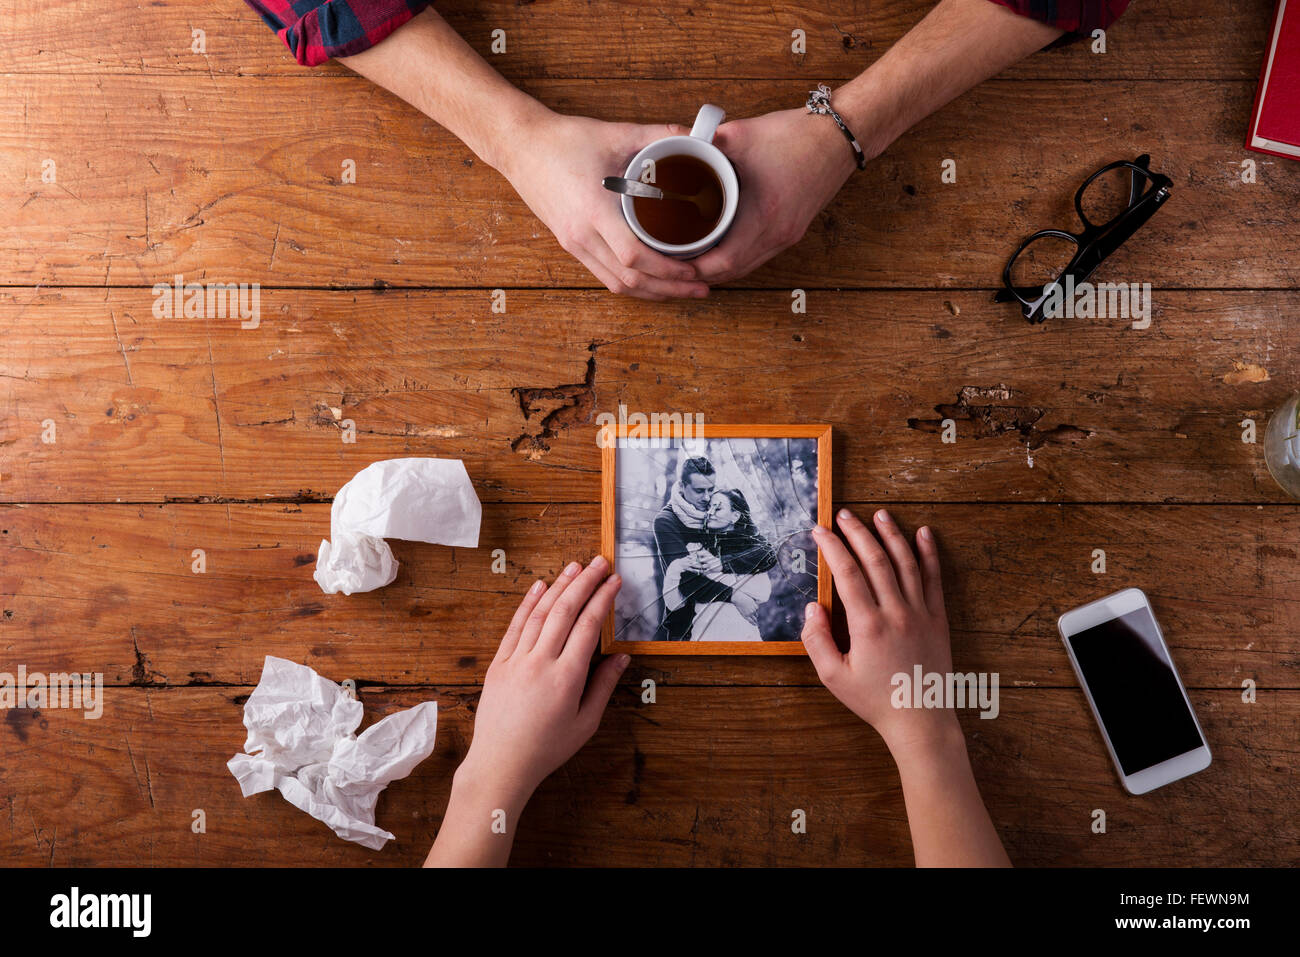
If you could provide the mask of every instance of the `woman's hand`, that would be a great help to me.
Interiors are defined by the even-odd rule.
[[[741,278],[801,239],[813,219],[835,196],[856,166],[853,152],[831,117],[793,109],[722,123],[712,141],[730,159],[740,179],[740,201],[735,222],[720,244],[693,261],[699,277],[710,284]]]
[[[757,624],[758,611],[760,603],[754,598],[738,588],[733,588],[732,595],[732,602],[740,614],[751,624]]]
[[[894,708],[891,678],[900,673],[912,678],[914,667],[947,676],[952,670],[948,628],[942,591],[937,547],[928,526],[917,531],[918,558],[890,515],[882,509],[873,518],[880,540],[852,513],[841,509],[837,521],[852,551],[832,532],[817,525],[813,535],[830,568],[847,614],[851,643],[848,653],[838,651],[825,610],[815,603],[807,607],[803,640],[820,679],[839,700],[878,730],[897,762],[917,866],[1009,866],[1009,860],[978,791],[962,731],[952,708]]]
[[[720,557],[702,548],[693,553],[690,557],[693,562],[693,569],[709,578],[716,580],[723,576],[724,570]]]
[[[604,659],[588,681],[588,672],[602,627],[622,581],[617,574],[606,579],[608,561],[598,556],[585,570],[576,562],[567,567],[548,591],[539,580],[520,603],[486,675],[475,718],[472,744],[454,776],[450,803],[425,866],[497,866],[506,864],[522,809],[540,782],[566,761],[594,735],[617,682],[630,659],[625,654]]]
[[[532,121],[518,141],[525,145],[502,161],[498,166],[528,206],[553,233],[561,246],[586,266],[596,278],[612,292],[653,300],[707,296],[710,287],[700,280],[693,265],[659,253],[642,243],[631,230],[622,214],[620,196],[602,187],[605,176],[622,176],[631,158],[644,146],[665,136],[690,134],[688,128],[675,124],[645,125],[607,122],[588,117],[563,115],[548,110]]]
[[[923,673],[936,672],[946,676],[952,669],[948,626],[943,598],[937,547],[929,527],[922,527],[917,534],[919,561],[894,520],[882,509],[873,519],[881,540],[849,510],[840,510],[837,521],[852,550],[831,531],[815,525],[814,538],[831,569],[837,591],[845,607],[851,642],[849,652],[841,654],[834,641],[826,611],[815,603],[808,605],[802,638],[819,677],[833,695],[879,732],[893,754],[911,744],[924,745],[960,732],[954,711],[940,708],[894,708],[892,676],[901,673],[912,679],[914,667],[921,664]]]
[[[490,776],[505,793],[529,796],[545,777],[568,760],[594,733],[628,657],[620,654],[603,660],[588,684],[588,670],[602,629],[622,580],[616,575],[605,578],[609,566],[605,558],[597,556],[585,570],[576,562],[569,565],[549,590],[539,580],[524,597],[488,670],[476,714],[472,742],[463,766]]]

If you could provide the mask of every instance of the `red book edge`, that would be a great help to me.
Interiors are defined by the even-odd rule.
[[[1294,160],[1300,159],[1298,155],[1291,153],[1286,153],[1254,145],[1253,143],[1260,116],[1260,109],[1265,91],[1265,83],[1272,61],[1277,49],[1282,17],[1288,0],[1278,0],[1275,10],[1269,34],[1269,42],[1262,65],[1250,122],[1247,132],[1245,145],[1248,150]]]

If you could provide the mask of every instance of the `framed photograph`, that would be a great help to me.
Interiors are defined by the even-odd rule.
[[[624,580],[601,640],[604,653],[715,655],[805,655],[800,637],[806,604],[815,600],[829,611],[832,581],[811,535],[814,524],[831,525],[831,427],[826,425],[701,425],[688,421],[663,424],[607,424],[598,436],[602,450],[602,553]]]

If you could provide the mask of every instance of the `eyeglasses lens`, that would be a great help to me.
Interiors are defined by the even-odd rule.
[[[1010,275],[1013,286],[1038,290],[1061,275],[1076,251],[1076,246],[1072,241],[1053,236],[1043,236],[1034,240],[1022,250],[1013,263]]]
[[[1102,173],[1087,185],[1079,199],[1079,203],[1087,222],[1096,227],[1103,227],[1109,225],[1129,208],[1133,177],[1137,175],[1137,196],[1141,196],[1149,187],[1150,179],[1128,167],[1120,167]]]

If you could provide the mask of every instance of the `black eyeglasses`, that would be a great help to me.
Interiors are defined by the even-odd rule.
[[[1173,183],[1169,177],[1149,170],[1150,155],[1143,154],[1134,161],[1120,161],[1106,165],[1089,176],[1076,192],[1074,205],[1085,230],[1078,234],[1052,229],[1041,230],[1027,237],[1012,255],[1003,271],[1004,289],[995,295],[995,302],[1020,301],[1024,317],[1033,324],[1046,319],[1044,306],[1056,283],[1072,287],[1087,280],[1096,268],[1148,220],[1168,197]]]

